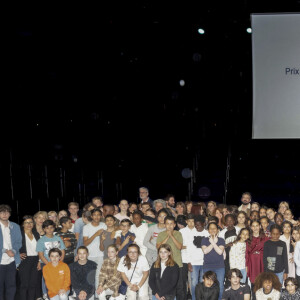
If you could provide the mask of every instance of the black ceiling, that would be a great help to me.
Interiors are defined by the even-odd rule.
[[[187,165],[191,156],[205,145],[213,145],[210,149],[223,144],[245,144],[251,140],[252,102],[251,36],[246,30],[250,25],[250,13],[279,12],[296,12],[300,10],[300,1],[257,1],[235,0],[231,1],[114,1],[93,3],[46,1],[39,4],[26,2],[15,3],[6,22],[5,31],[2,40],[7,53],[2,59],[8,67],[5,71],[5,95],[2,100],[1,123],[5,147],[16,149],[21,146],[25,154],[34,158],[55,150],[56,145],[62,145],[71,156],[78,155],[92,160],[99,156],[115,158],[117,166],[121,162],[125,164],[128,156],[132,162],[138,157],[138,165],[142,160],[141,152],[167,165],[179,160],[182,166]],[[206,30],[203,36],[198,33],[199,28]],[[184,87],[179,84],[180,80],[184,80]],[[248,153],[244,148],[240,153]]]

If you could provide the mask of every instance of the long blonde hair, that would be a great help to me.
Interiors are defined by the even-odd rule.
[[[34,224],[36,219],[39,215],[43,215],[46,221],[47,219],[48,221],[48,213],[45,211],[39,211],[35,213],[33,217],[34,222]]]
[[[174,266],[175,264],[175,262],[173,258],[172,249],[169,244],[163,244],[159,246],[158,251],[158,257],[154,264],[154,268],[160,268],[161,266],[161,259],[159,255],[159,252],[162,248],[167,250],[170,254],[167,261],[166,261],[165,265],[168,266]]]

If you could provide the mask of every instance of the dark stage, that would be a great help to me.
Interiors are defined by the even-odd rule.
[[[11,17],[7,18],[3,40],[8,55],[2,58],[8,66],[5,75],[2,115],[1,119],[2,135],[0,168],[2,201],[13,208],[12,218],[16,220],[26,213],[32,214],[39,210],[57,210],[65,208],[70,201],[76,201],[83,205],[96,195],[103,195],[104,201],[116,203],[122,198],[138,202],[138,187],[147,185],[152,199],[163,198],[168,193],[174,193],[177,201],[184,200],[205,201],[212,200],[238,205],[242,192],[252,192],[253,200],[276,208],[280,200],[288,201],[296,215],[298,210],[300,169],[298,155],[300,148],[299,140],[252,140],[252,63],[250,21],[250,13],[283,12],[300,12],[300,1],[232,1],[220,3],[211,1],[183,2],[133,1],[119,3],[112,2],[99,4],[44,2],[36,7],[30,2],[15,3]],[[202,193],[204,186],[209,193]]]

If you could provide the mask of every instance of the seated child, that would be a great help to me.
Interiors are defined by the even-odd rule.
[[[57,248],[52,248],[49,252],[50,263],[46,264],[43,269],[43,274],[48,291],[48,295],[50,298],[50,300],[67,300],[70,289],[71,280],[70,279],[70,270],[67,264],[66,264],[61,261],[62,255],[62,251]]]
[[[122,299],[118,292],[121,281],[121,273],[117,270],[118,264],[119,266],[120,259],[117,254],[118,254],[118,250],[116,245],[112,244],[107,249],[108,253],[108,257],[104,260],[100,271],[99,278],[99,285],[96,292],[99,296],[99,300],[106,300],[106,296],[111,295],[110,300],[118,299]]]
[[[284,282],[285,290],[282,291],[280,300],[299,300],[300,298],[300,290],[298,287],[298,283],[296,279],[292,277],[288,277]]]
[[[228,273],[227,277],[230,282],[230,286],[224,290],[222,297],[223,300],[250,300],[251,293],[249,285],[248,285],[244,283],[241,284],[240,282],[243,277],[242,273],[239,269],[235,268],[232,268]]]
[[[196,286],[195,290],[196,300],[208,300],[206,299],[213,300],[218,300],[219,296],[219,290],[220,292],[219,284],[216,273],[212,271],[208,271],[204,273],[203,278],[203,282],[198,283]]]
[[[95,287],[93,283],[90,279],[95,278],[96,268],[97,270],[97,265],[94,261],[88,260],[88,248],[84,246],[80,246],[77,250],[77,254],[78,260],[74,262],[69,265],[71,275],[72,289],[75,293],[75,295],[76,299],[85,300],[90,298],[94,296],[95,291]]]
[[[275,300],[279,300],[280,298],[280,293],[282,286],[276,274],[272,272],[262,272],[256,277],[254,285],[254,292],[257,300],[268,300],[270,299]]]

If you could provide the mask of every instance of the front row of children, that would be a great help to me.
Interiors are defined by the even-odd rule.
[[[251,297],[250,287],[246,284],[239,282],[242,280],[243,276],[239,269],[231,269],[228,273],[227,277],[230,282],[230,286],[223,291],[222,300],[242,299],[245,300],[255,299],[260,300],[300,300],[300,289],[298,289],[298,284],[296,279],[292,277],[286,278],[284,282],[285,288],[282,292],[282,285],[277,276],[272,272],[263,272],[256,277],[254,288],[255,297]],[[204,300],[208,299],[213,300],[217,300],[219,293],[219,283],[216,274],[210,270],[203,274],[203,282],[199,283],[196,288],[196,300]]]
[[[43,274],[48,291],[48,294],[51,300],[67,300],[70,293],[72,282],[72,287],[73,297],[80,300],[87,300],[94,296],[95,291],[99,296],[99,300],[106,299],[106,295],[110,295],[112,300],[124,299],[119,289],[122,280],[128,281],[125,275],[119,267],[120,259],[117,254],[117,249],[115,245],[110,245],[108,249],[108,258],[104,260],[100,273],[99,280],[99,285],[95,288],[93,280],[97,266],[95,262],[88,260],[88,249],[84,246],[78,247],[78,261],[70,264],[69,266],[61,261],[62,253],[58,248],[54,248],[49,251],[50,262],[43,269]],[[149,285],[153,292],[153,299],[174,299],[173,291],[179,276],[173,276],[177,273],[174,267],[178,267],[172,257],[172,251],[168,244],[164,244],[159,247],[158,254],[158,258],[150,270],[149,281]],[[282,285],[276,275],[272,272],[263,272],[255,278],[254,292],[257,299],[288,300],[300,299],[300,291],[296,278],[288,277],[284,282],[285,290],[281,291]],[[251,300],[251,292],[250,288],[247,284],[241,283],[243,276],[239,269],[234,268],[228,272],[227,277],[230,282],[229,286],[225,288],[222,297],[223,300],[235,299]],[[195,291],[196,296],[196,300],[217,300],[219,296],[220,286],[215,272],[211,271],[206,271],[203,276],[203,281],[197,284]],[[124,256],[124,264],[127,257],[129,259],[124,268],[133,266],[139,262],[142,263],[142,257],[138,246],[134,244],[127,248],[127,256]],[[145,282],[142,277],[148,276],[148,267],[141,274],[141,280],[134,284],[127,285],[129,289],[140,289]],[[165,278],[169,282],[159,282]],[[166,273],[170,267],[170,274]],[[159,274],[156,275],[156,267]]]

